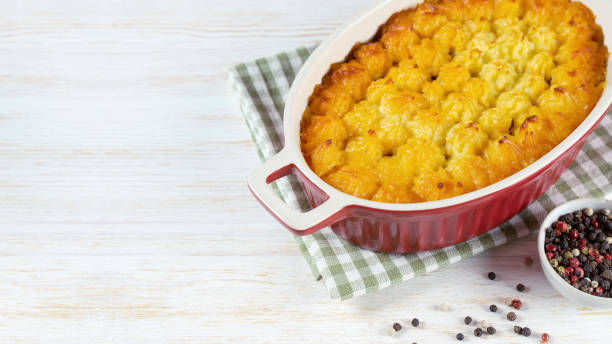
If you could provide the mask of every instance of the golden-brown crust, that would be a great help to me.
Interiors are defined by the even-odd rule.
[[[484,187],[513,174],[532,163],[553,148],[577,127],[596,104],[603,90],[606,75],[608,51],[603,42],[603,34],[592,13],[583,3],[567,0],[426,0],[415,8],[394,13],[381,28],[375,42],[357,45],[346,62],[334,64],[321,83],[315,87],[303,116],[301,137],[304,156],[314,172],[339,190],[359,197],[382,202],[407,203],[437,200],[458,195]]]

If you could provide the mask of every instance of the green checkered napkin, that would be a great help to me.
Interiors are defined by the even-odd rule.
[[[563,202],[582,197],[600,198],[612,193],[612,165],[612,120],[608,114],[590,137],[583,150],[570,168],[549,191],[527,209],[504,224],[481,236],[460,244],[433,251],[402,255],[384,254],[364,250],[352,245],[336,236],[329,228],[310,236],[295,238],[316,279],[322,279],[332,299],[346,299],[390,286],[459,261],[524,236],[537,229],[546,212]],[[261,159],[268,159],[282,148],[284,101],[297,72],[315,48],[311,47],[280,54],[274,57],[260,59],[233,67],[229,73],[230,81]],[[287,203],[304,210],[310,209],[304,193],[296,178],[285,178],[276,182],[274,186]]]

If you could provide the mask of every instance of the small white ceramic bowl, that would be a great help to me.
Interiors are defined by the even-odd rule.
[[[591,295],[583,292],[573,287],[559,276],[549,263],[546,257],[544,249],[545,232],[547,228],[561,216],[565,214],[586,208],[591,208],[595,210],[606,209],[612,209],[612,201],[601,199],[578,199],[566,203],[553,209],[544,220],[540,229],[537,242],[539,259],[545,276],[549,282],[557,291],[575,304],[592,308],[603,309],[612,309],[612,298],[605,298]]]

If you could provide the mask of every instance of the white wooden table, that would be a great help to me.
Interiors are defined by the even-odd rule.
[[[252,1],[248,0],[154,1],[0,1],[0,291],[0,343],[116,343],[274,342],[429,343],[454,342],[455,333],[463,331],[470,342],[536,343],[535,338],[526,339],[510,333],[511,324],[500,314],[491,316],[487,306],[494,302],[504,309],[502,298],[517,294],[512,287],[520,280],[532,289],[522,297],[526,305],[519,315],[520,324],[551,333],[554,343],[587,343],[609,338],[612,312],[598,312],[569,305],[546,283],[537,264],[527,269],[523,263],[524,255],[535,257],[534,236],[395,287],[341,303],[330,301],[322,285],[314,281],[292,237],[255,202],[246,188],[245,177],[259,162],[238,109],[227,86],[226,71],[232,64],[318,41],[372,0],[335,1],[321,0]],[[475,339],[461,322],[466,314],[491,320],[500,334],[488,339]],[[415,316],[421,320],[422,328],[410,329],[397,339],[386,338],[383,329],[397,319],[404,322]],[[452,304],[455,310],[446,313],[433,309],[441,302]],[[496,271],[501,279],[492,283],[483,276],[489,271]]]

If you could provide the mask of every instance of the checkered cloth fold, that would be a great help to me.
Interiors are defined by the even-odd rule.
[[[600,198],[612,195],[612,135],[612,118],[608,115],[590,137],[576,160],[556,184],[527,209],[504,224],[483,235],[460,244],[433,251],[399,255],[377,253],[361,249],[352,245],[336,236],[329,228],[310,236],[295,238],[316,279],[321,279],[328,290],[332,299],[347,299],[389,286],[454,263],[527,235],[538,228],[546,213],[557,205],[570,200],[582,197]],[[282,148],[284,101],[297,72],[315,47],[309,47],[238,65],[229,70],[230,81],[256,148],[262,160],[268,159]],[[310,208],[300,185],[295,178],[284,178],[273,185],[288,204],[306,210]]]

